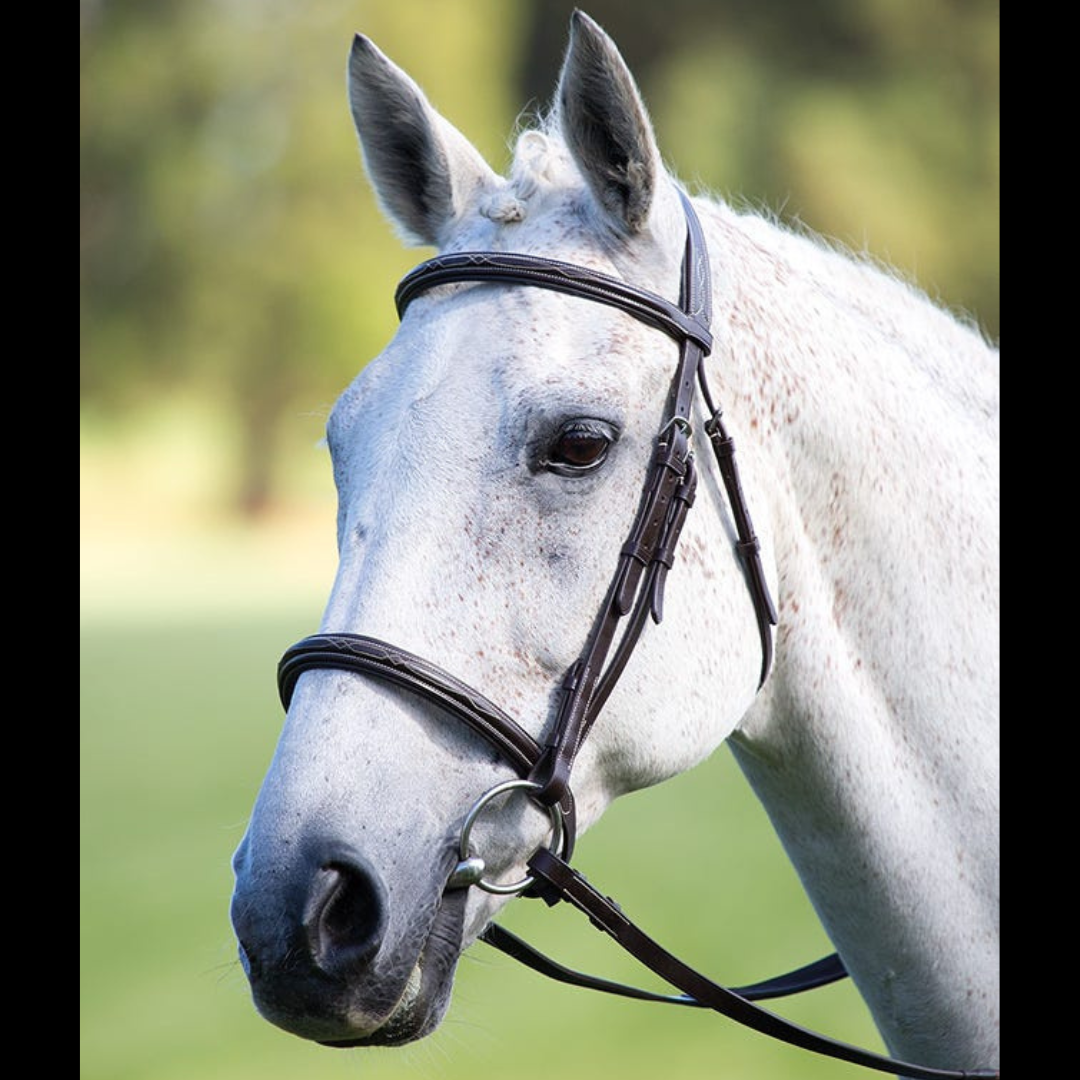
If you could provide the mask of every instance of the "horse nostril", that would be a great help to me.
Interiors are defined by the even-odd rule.
[[[378,950],[384,934],[387,920],[384,885],[373,872],[353,861],[336,860],[321,867],[314,875],[304,915],[304,922],[311,954],[318,967],[330,974],[345,975],[366,965]]]

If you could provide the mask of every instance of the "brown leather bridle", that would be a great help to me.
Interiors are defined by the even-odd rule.
[[[734,445],[708,387],[702,360],[712,349],[710,268],[702,228],[688,198],[680,191],[688,225],[678,307],[656,294],[584,267],[540,257],[506,253],[477,252],[443,255],[422,263],[402,280],[394,297],[400,317],[415,297],[441,284],[488,282],[541,287],[613,306],[666,333],[679,344],[679,360],[635,518],[598,617],[581,654],[564,676],[559,709],[551,736],[543,746],[487,697],[428,661],[380,639],[349,633],[315,634],[287,649],[278,667],[279,694],[287,710],[299,676],[310,669],[338,669],[389,682],[422,696],[484,736],[514,768],[519,777],[484,792],[467,815],[459,846],[460,861],[448,880],[447,889],[477,886],[492,892],[539,896],[550,905],[566,899],[681,994],[655,994],[564,968],[494,923],[480,938],[543,974],[564,982],[622,996],[712,1009],[765,1034],[816,1053],[919,1080],[991,1080],[997,1070],[954,1071],[908,1064],[814,1033],[752,1003],[799,992],[842,979],[847,973],[836,954],[793,972],[745,987],[726,988],[707,979],[659,946],[570,866],[575,834],[571,774],[577,754],[627,662],[648,618],[662,621],[664,587],[687,511],[693,503],[697,481],[691,445],[690,418],[696,384],[709,417],[705,425],[736,525],[736,543],[757,618],[762,650],[759,688],[770,670],[776,614],[736,466]],[[552,842],[528,860],[529,877],[508,885],[485,880],[483,860],[469,851],[469,829],[491,800],[520,787],[552,817]]]

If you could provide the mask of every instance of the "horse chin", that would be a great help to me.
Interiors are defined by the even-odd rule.
[[[405,990],[390,1016],[375,1030],[366,1035],[344,1038],[314,1040],[321,1045],[341,1049],[380,1046],[398,1046],[421,1039],[432,1032],[440,1024],[450,1001],[451,979],[446,979],[439,985],[433,987],[422,959],[416,965],[410,974]]]
[[[391,1013],[379,1027],[365,1035],[341,1038],[315,1040],[322,1045],[341,1049],[376,1046],[400,1046],[427,1036],[439,1026],[449,1006],[455,970],[461,954],[461,930],[464,911],[465,889],[446,894],[420,956],[410,973],[402,993]]]

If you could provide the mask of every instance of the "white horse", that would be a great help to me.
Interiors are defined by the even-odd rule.
[[[779,613],[772,670],[760,686],[763,639],[736,546],[736,526],[704,432],[709,415],[698,400],[691,421],[700,482],[667,584],[662,624],[648,625],[574,763],[572,786],[579,832],[595,822],[614,798],[687,770],[728,740],[893,1056],[946,1070],[998,1063],[998,354],[982,336],[882,269],[710,198],[692,199],[708,245],[715,345],[705,361],[735,438],[767,583]],[[616,308],[513,283],[465,283],[431,288],[411,303],[393,340],[340,397],[326,427],[337,487],[340,565],[321,629],[373,636],[429,660],[481,691],[543,745],[558,713],[561,683],[591,634],[638,507],[679,350],[665,334]],[[448,888],[464,817],[482,794],[513,775],[504,754],[425,695],[347,671],[315,668],[299,675],[278,747],[235,860],[233,920],[258,1010],[296,1035],[334,1045],[398,1044],[429,1034],[444,1017],[456,963],[510,897],[476,888]],[[520,135],[509,177],[498,177],[407,75],[360,35],[349,56],[349,96],[366,166],[384,211],[408,241],[452,252],[524,253],[560,259],[677,301],[687,227],[678,184],[665,168],[637,86],[610,38],[577,13],[550,123]],[[549,814],[519,794],[479,814],[471,840],[490,883],[522,878],[528,856],[549,843]]]

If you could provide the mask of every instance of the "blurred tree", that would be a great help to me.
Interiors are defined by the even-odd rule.
[[[151,399],[194,386],[217,403],[235,429],[234,506],[247,515],[260,513],[269,505],[281,476],[280,423],[287,410],[325,413],[343,385],[385,342],[394,327],[391,283],[417,259],[402,249],[365,191],[360,158],[345,95],[345,62],[353,31],[354,6],[333,0],[223,0],[209,5],[202,0],[84,0],[81,7],[81,392],[84,409],[112,418],[142,407]],[[510,124],[502,33],[513,23],[483,17],[484,0],[447,0],[422,13],[418,7],[361,11],[365,31],[381,41],[405,35],[423,44],[413,65],[437,72],[461,91],[443,98],[487,133],[490,148]],[[481,65],[501,90],[493,96],[470,76]]]
[[[617,0],[529,0],[518,95],[538,108],[547,109],[565,44],[571,11],[580,5],[614,37],[637,78],[658,129],[662,151],[678,173],[739,203],[747,201],[892,264],[946,304],[974,316],[991,337],[999,335],[999,1],[989,0],[667,0],[660,4]]]
[[[572,0],[409,0],[392,6],[363,0],[81,0],[81,390],[84,409],[106,417],[122,416],[164,395],[192,388],[218,404],[236,432],[234,504],[247,513],[259,513],[282,484],[282,465],[296,444],[281,440],[282,416],[306,416],[312,434],[343,385],[394,331],[390,284],[418,259],[399,245],[366,189],[344,93],[344,61],[353,30],[360,28],[421,82],[438,108],[471,138],[497,169],[506,165],[506,133],[523,105],[547,108],[564,48]],[[692,183],[736,193],[908,270],[926,289],[974,312],[992,335],[998,333],[998,0],[647,0],[593,0],[583,6],[613,34],[643,86],[667,159]]]

